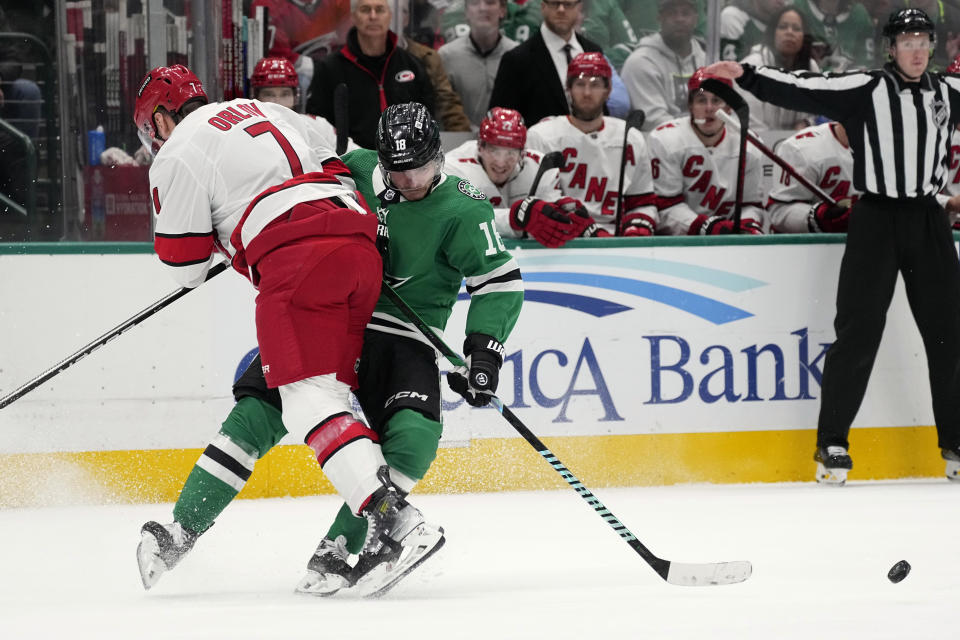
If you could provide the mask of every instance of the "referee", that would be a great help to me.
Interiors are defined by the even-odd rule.
[[[760,99],[782,107],[820,114],[844,124],[854,156],[854,185],[865,195],[853,206],[839,277],[835,322],[836,340],[825,355],[816,455],[818,482],[843,484],[853,461],[848,454],[848,432],[861,404],[880,343],[898,272],[903,276],[910,307],[923,340],[927,358],[938,441],[950,480],[960,479],[960,264],[946,213],[934,199],[945,183],[951,133],[960,119],[960,76],[929,73],[927,68],[935,43],[935,25],[923,11],[907,8],[891,14],[883,30],[890,59],[881,69],[837,75],[786,72],[772,68],[718,61],[705,72],[732,78]]]

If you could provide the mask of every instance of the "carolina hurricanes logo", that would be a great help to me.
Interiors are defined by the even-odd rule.
[[[397,82],[410,82],[415,79],[415,75],[413,71],[409,70],[405,70],[397,73],[395,78]]]

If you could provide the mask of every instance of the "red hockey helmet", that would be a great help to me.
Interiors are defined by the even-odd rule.
[[[512,148],[522,150],[525,146],[527,132],[522,115],[517,111],[508,108],[494,107],[487,114],[480,125],[478,139],[487,144]]]
[[[251,86],[254,90],[264,87],[288,87],[296,89],[299,85],[298,76],[291,61],[281,57],[269,57],[258,60],[250,80]]]
[[[581,76],[586,77],[601,77],[606,79],[608,87],[612,76],[612,70],[610,65],[602,53],[596,52],[585,52],[574,57],[568,65],[567,72],[567,81],[569,86],[570,81]]]
[[[206,103],[207,98],[199,78],[183,65],[174,65],[167,67],[158,67],[148,72],[139,87],[134,109],[134,119],[141,142],[155,154],[163,142],[158,138],[152,116],[161,106],[176,117],[180,117],[180,111],[187,102],[198,99]]]
[[[701,86],[704,80],[709,79],[713,79],[723,83],[732,88],[733,88],[733,83],[731,79],[714,74],[706,73],[702,66],[692,74],[688,82],[688,98],[692,99],[697,92],[701,90]]]
[[[947,73],[960,74],[960,55],[958,55],[951,63],[946,70]]]

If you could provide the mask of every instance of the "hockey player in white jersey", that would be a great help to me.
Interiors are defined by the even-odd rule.
[[[659,232],[671,235],[713,235],[734,233],[734,223],[731,217],[735,207],[739,154],[739,133],[723,125],[724,121],[715,113],[720,109],[730,110],[718,96],[701,88],[702,81],[713,78],[732,86],[729,80],[706,74],[699,68],[688,81],[688,100],[690,115],[675,119],[659,126],[649,137],[652,173],[660,219]],[[741,234],[761,234],[765,220],[761,184],[762,161],[759,151],[748,144],[744,175],[741,217]]]
[[[494,208],[497,229],[501,236],[520,238],[528,234],[545,246],[553,248],[561,246],[571,239],[579,236],[593,224],[593,220],[586,215],[581,204],[575,199],[563,196],[558,183],[558,169],[550,169],[544,172],[534,194],[530,193],[543,153],[526,147],[527,131],[520,113],[513,109],[494,107],[481,122],[477,139],[466,142],[446,154],[445,167],[447,172],[467,179],[484,193]],[[517,225],[516,215],[511,225],[511,210],[515,215],[522,206],[529,218],[523,228]]]
[[[952,131],[947,180],[941,193],[936,196],[937,200],[947,213],[952,226],[954,230],[960,230],[960,125]],[[960,74],[960,55],[959,54],[946,69],[946,73]]]
[[[298,74],[290,61],[281,57],[267,57],[258,61],[250,78],[251,88],[254,98],[263,102],[272,102],[296,111],[296,106],[301,104]],[[326,148],[335,149],[337,133],[335,127],[323,117],[311,114],[301,114],[315,130]],[[359,148],[351,138],[347,138],[347,151]]]
[[[629,132],[624,178],[621,229],[615,229],[621,157],[626,123],[622,119],[602,116],[602,108],[610,92],[611,67],[601,53],[581,53],[568,64],[566,86],[571,105],[571,115],[548,117],[528,129],[528,146],[545,152],[562,151],[566,164],[560,169],[560,186],[564,195],[581,201],[587,212],[597,223],[603,235],[650,236],[657,230],[657,214],[647,145],[640,131],[633,129]]]
[[[267,386],[280,391],[283,425],[312,449],[325,474],[356,515],[368,520],[370,533],[362,552],[374,566],[380,553],[394,553],[408,535],[424,528],[423,514],[402,499],[390,482],[377,434],[353,415],[349,394],[357,385],[356,365],[361,351],[364,330],[379,296],[382,266],[377,246],[378,222],[354,190],[339,180],[350,172],[298,114],[280,105],[241,99],[210,105],[199,80],[187,67],[177,65],[152,69],[140,84],[133,114],[141,140],[158,154],[150,170],[151,197],[155,212],[155,251],[170,273],[181,286],[194,287],[202,283],[219,252],[259,290],[256,302],[257,339]],[[247,477],[260,452],[246,435],[257,429],[258,415],[244,415],[239,403],[203,456],[212,482]],[[201,532],[191,530],[178,519],[166,525],[151,521],[142,526],[137,558],[144,587],[149,589],[190,550]]]
[[[777,145],[776,153],[801,175],[836,201],[837,206],[821,200],[785,170],[781,169],[778,179],[771,190],[767,204],[772,230],[783,233],[845,233],[848,225],[850,208],[859,195],[853,187],[853,155],[843,126],[836,122],[828,122],[803,129]]]

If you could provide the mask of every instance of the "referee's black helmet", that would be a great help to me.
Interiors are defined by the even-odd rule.
[[[883,28],[882,34],[889,42],[891,46],[895,43],[897,35],[904,33],[928,33],[932,43],[935,39],[935,24],[924,11],[914,8],[905,8],[891,14]]]

